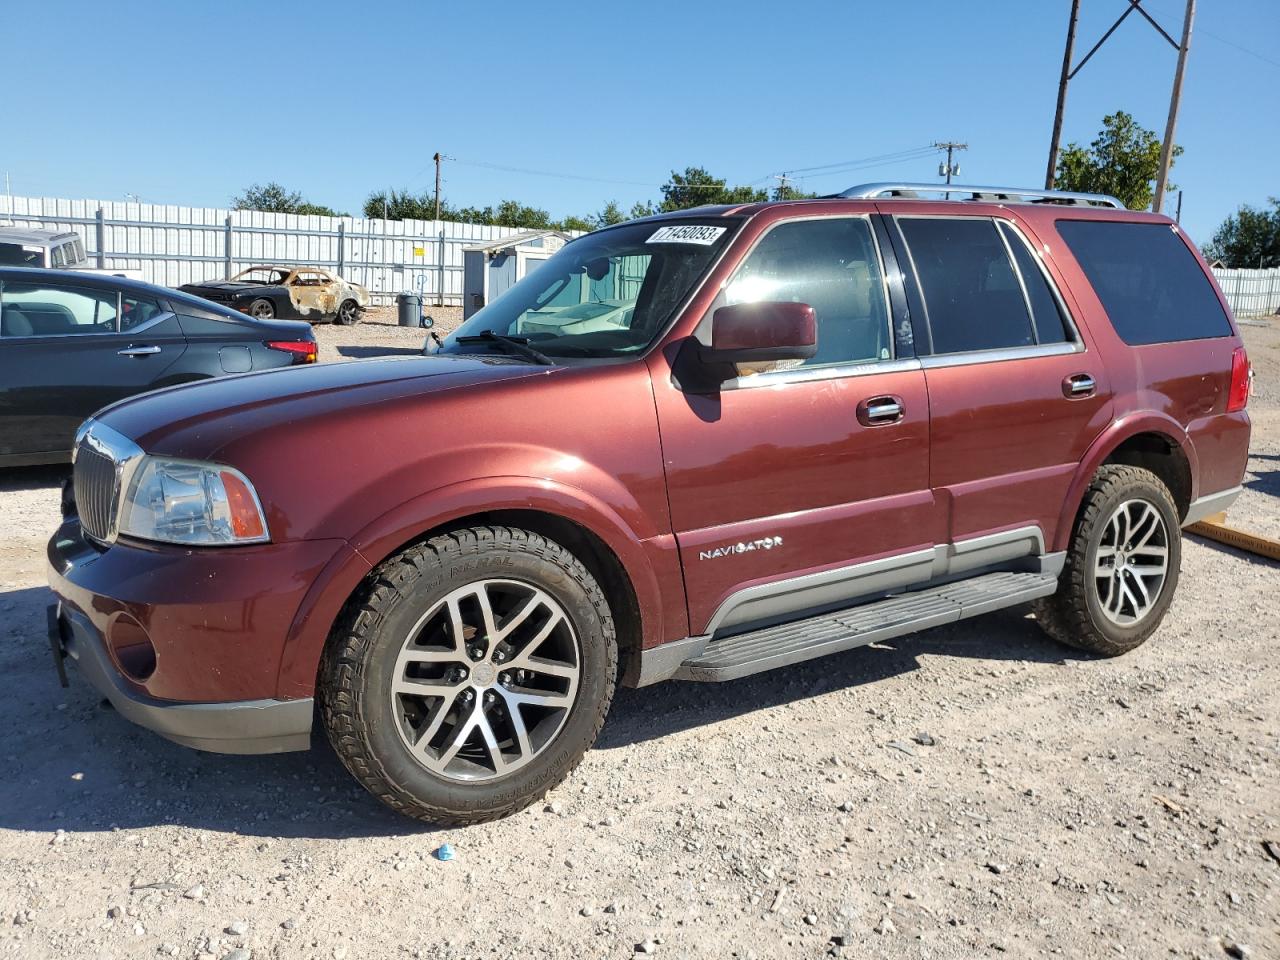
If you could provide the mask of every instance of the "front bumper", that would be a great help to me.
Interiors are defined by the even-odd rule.
[[[293,541],[244,547],[193,549],[120,541],[106,548],[86,540],[74,516],[61,525],[48,545],[48,579],[59,602],[51,627],[55,651],[76,660],[80,673],[129,719],[178,742],[201,749],[232,753],[265,753],[308,748],[313,709],[310,687],[294,699],[281,699],[277,690],[284,647],[304,598],[326,565],[345,544],[341,541]]]
[[[185,746],[218,753],[259,754],[309,750],[313,708],[312,698],[285,701],[270,699],[212,703],[184,703],[156,700],[128,687],[108,655],[103,638],[83,615],[60,604],[51,620],[55,650],[76,661],[79,673],[128,720]]]

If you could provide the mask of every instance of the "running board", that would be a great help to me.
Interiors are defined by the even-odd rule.
[[[677,679],[697,681],[724,681],[881,641],[1008,607],[1054,593],[1058,587],[1056,575],[1002,572],[894,596],[832,613],[770,627],[710,642],[701,654],[683,662],[673,676]]]

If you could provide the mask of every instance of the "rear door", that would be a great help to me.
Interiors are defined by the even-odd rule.
[[[1042,552],[1053,540],[1062,503],[1080,459],[1111,418],[1111,391],[1101,357],[1073,319],[1046,265],[1013,221],[988,217],[922,214],[893,216],[895,242],[912,268],[913,279],[907,286],[931,407],[930,485],[946,516],[946,539],[990,563]]]
[[[102,286],[54,283],[0,278],[0,458],[60,458],[69,453],[76,429],[83,420],[102,406],[154,387],[187,347],[177,320],[159,300]]]

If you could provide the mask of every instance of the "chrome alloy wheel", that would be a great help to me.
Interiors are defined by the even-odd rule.
[[[1120,503],[1106,523],[1094,560],[1094,583],[1104,616],[1119,626],[1130,626],[1139,622],[1153,609],[1163,588],[1168,571],[1169,537],[1165,522],[1159,510],[1146,500],[1134,499]]]
[[[390,695],[400,737],[417,761],[433,773],[450,780],[471,782],[498,778],[526,765],[553,743],[572,709],[580,680],[581,654],[578,638],[563,607],[546,592],[525,582],[488,578],[456,588],[434,606],[413,626],[403,644],[394,667]]]

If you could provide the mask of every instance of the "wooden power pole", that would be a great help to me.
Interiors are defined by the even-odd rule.
[[[1158,214],[1162,209],[1174,145],[1174,138],[1184,76],[1195,12],[1196,0],[1187,0],[1182,35],[1172,89],[1169,113],[1164,137],[1161,148],[1160,166],[1156,182],[1152,208]]]
[[[1060,80],[1045,182],[1045,189],[1050,191],[1054,187],[1064,114],[1079,14],[1080,0],[1072,0],[1069,22]]]
[[[442,157],[438,150],[433,157],[435,166],[434,207],[434,220],[440,221],[441,205],[440,191],[441,187],[441,163]]]

